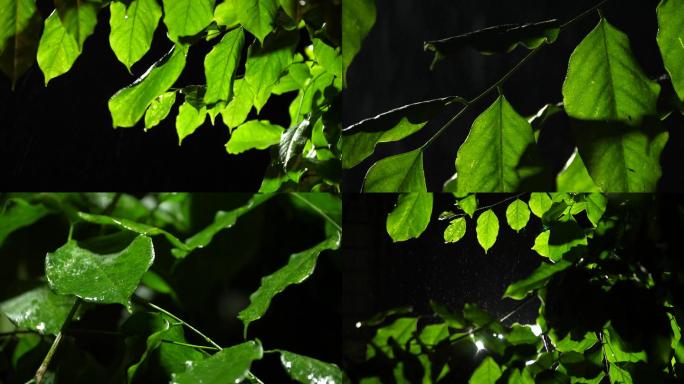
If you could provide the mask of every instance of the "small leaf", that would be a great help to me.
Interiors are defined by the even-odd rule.
[[[526,203],[519,199],[515,199],[507,208],[506,213],[507,221],[510,227],[517,232],[518,232],[526,226],[529,220],[530,216],[530,211]]]
[[[320,253],[327,250],[335,250],[339,248],[341,238],[339,231],[337,233],[324,241],[307,250],[297,253],[291,255],[287,264],[272,274],[262,278],[260,286],[257,290],[250,295],[250,304],[238,314],[238,318],[241,319],[244,325],[244,334],[247,335],[248,326],[252,322],[261,318],[267,310],[273,298],[278,294],[285,290],[288,286],[301,283],[307,279],[313,273]]]
[[[501,375],[502,373],[501,369],[491,356],[487,356],[473,373],[469,380],[469,384],[495,384]]]
[[[75,297],[71,295],[58,295],[51,291],[45,284],[6,301],[0,303],[0,310],[18,327],[37,331],[42,334],[54,334],[58,333],[63,325],[76,301]]]
[[[10,78],[13,89],[18,79],[34,64],[42,25],[42,19],[36,8],[35,0],[0,0],[0,7],[3,11],[0,15],[0,70]]]
[[[220,42],[214,46],[210,52],[205,57],[204,66],[207,84],[207,88],[204,97],[204,102],[208,105],[221,101],[229,101],[232,96],[233,81],[236,69],[239,63],[244,43],[244,34],[240,28],[231,31],[224,35]]]
[[[475,194],[471,194],[458,200],[457,204],[459,208],[461,208],[468,216],[472,218],[478,206],[477,198]]]
[[[189,368],[184,372],[179,374],[173,374],[171,382],[173,384],[221,383],[241,383],[248,373],[253,361],[261,359],[263,355],[263,350],[260,342],[248,341],[247,342],[223,349],[207,359],[191,364]]]
[[[172,91],[161,94],[153,100],[145,113],[145,130],[149,129],[157,125],[167,117],[176,99],[176,92]]]
[[[300,124],[285,131],[280,140],[279,147],[279,159],[285,168],[286,169],[290,169],[295,159],[301,155],[309,138],[311,135],[311,126],[309,120],[302,120]]]
[[[462,239],[466,232],[466,222],[465,218],[461,217],[450,222],[449,226],[445,229],[444,234],[444,241],[447,243],[455,243]]]
[[[254,35],[262,44],[266,37],[273,29],[278,7],[276,0],[241,0],[239,6],[238,19],[245,29]]]
[[[361,49],[362,43],[367,34],[369,33],[376,21],[376,9],[374,0],[342,0],[342,34],[344,37],[342,40],[342,51],[344,71],[346,72],[352,61]]]
[[[154,251],[151,239],[145,236],[138,236],[127,248],[120,252],[106,255],[99,255],[79,247],[76,241],[71,240],[53,253],[48,253],[46,257],[46,276],[52,289],[59,294],[73,294],[88,302],[104,304],[119,303],[127,307],[131,306],[129,299],[137,287],[142,277],[154,260]]]
[[[595,183],[589,174],[589,173],[577,150],[575,151],[568,161],[564,169],[558,174],[556,183],[558,192],[599,192],[600,188]]]
[[[211,23],[213,19],[214,6],[215,0],[163,0],[164,14],[164,22],[168,29],[169,38],[176,43],[180,42],[181,38],[195,36]]]
[[[140,60],[150,48],[155,31],[162,14],[162,11],[156,0],[134,0],[127,5],[124,1],[113,1],[110,5],[110,32],[109,39],[110,45],[118,60],[125,65],[130,72],[131,66]]]
[[[251,149],[266,149],[273,145],[279,144],[284,130],[281,126],[271,124],[267,121],[252,120],[243,124],[234,130],[226,146],[227,152],[231,154],[238,154]]]
[[[533,192],[530,196],[529,203],[529,207],[534,215],[540,218],[550,209],[552,205],[552,201],[548,194],[546,193]]]
[[[337,365],[323,362],[319,360],[283,350],[279,350],[281,356],[280,360],[282,365],[290,377],[300,383],[305,384],[318,384],[322,383],[335,384],[343,384],[343,373]]]
[[[205,122],[207,113],[205,106],[201,106],[198,110],[192,103],[188,102],[188,98],[186,96],[186,100],[179,108],[175,123],[179,141],[178,140],[180,146],[184,138],[190,135]]]
[[[433,197],[431,193],[410,193],[400,195],[396,206],[387,218],[386,227],[388,233],[394,242],[399,242],[419,237],[425,230],[430,222],[433,205]]]
[[[421,150],[418,149],[413,151],[393,156],[388,157],[377,162],[368,170],[364,180],[363,191],[368,192],[402,193],[415,192],[427,192],[423,167],[423,155]]]
[[[11,199],[12,203],[3,213],[0,209],[0,247],[4,243],[5,239],[12,233],[17,230],[31,225],[50,213],[49,209],[41,204],[34,205],[22,199]]]
[[[681,31],[684,30],[684,3],[680,0],[662,0],[657,8],[658,24],[658,31],[657,40],[664,63],[665,67],[669,74],[673,85],[681,101],[684,101],[684,38]]]
[[[488,209],[478,217],[476,229],[478,242],[484,249],[485,253],[495,244],[499,230],[499,222],[497,217],[491,209]]]
[[[529,292],[542,287],[556,274],[566,269],[572,265],[572,263],[561,259],[558,263],[548,263],[544,262],[527,277],[512,284],[505,290],[504,297],[521,300],[527,296]]]
[[[69,71],[81,52],[79,45],[75,37],[67,32],[59,18],[57,11],[55,9],[45,21],[45,27],[38,46],[37,57],[38,64],[44,74],[45,80],[45,86],[52,79]]]

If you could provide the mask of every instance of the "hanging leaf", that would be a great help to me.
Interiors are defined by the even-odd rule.
[[[342,0],[342,33],[344,37],[342,40],[342,47],[343,65],[345,73],[354,58],[360,50],[363,41],[374,25],[376,20],[376,9],[374,0]]]
[[[198,108],[192,103],[188,101],[188,97],[186,95],[186,101],[180,105],[176,119],[175,124],[178,137],[178,142],[180,146],[184,138],[190,135],[205,122],[207,113],[206,106],[202,106]]]
[[[284,165],[285,169],[291,169],[293,163],[302,153],[311,134],[311,130],[312,128],[309,120],[303,120],[297,126],[287,129],[281,137],[279,145],[279,156],[280,162]]]
[[[314,37],[313,42],[313,51],[316,62],[320,64],[327,72],[337,77],[342,77],[343,68],[342,67],[342,61],[340,49],[327,44],[322,40]]]
[[[45,21],[45,27],[38,46],[37,57],[38,64],[44,75],[45,79],[45,86],[52,79],[69,71],[81,52],[78,42],[75,37],[68,33],[59,18],[57,11],[55,9]]]
[[[10,78],[13,90],[19,77],[23,75],[34,63],[41,31],[42,21],[34,0],[0,0],[0,7],[3,11],[0,15],[0,70]]]
[[[386,230],[394,242],[399,242],[419,237],[426,229],[431,219],[433,204],[433,197],[431,193],[420,192],[422,193],[410,193],[399,195],[396,207],[393,210],[387,217],[386,226]]]
[[[586,210],[587,216],[594,226],[598,226],[598,224],[605,212],[607,207],[607,197],[600,193],[589,193],[585,198],[586,206]]]
[[[247,341],[247,342],[223,349],[212,356],[204,360],[190,364],[189,368],[185,372],[173,375],[170,383],[174,384],[218,383],[239,383],[243,381],[248,374],[253,361],[261,359],[263,355],[263,350],[261,344],[257,341]]]
[[[120,252],[106,255],[99,255],[79,247],[75,240],[71,240],[53,253],[48,253],[45,260],[46,276],[52,289],[59,294],[70,294],[75,295],[86,301],[96,303],[118,303],[130,308],[130,298],[137,287],[143,275],[151,265],[154,259],[154,251],[151,239],[145,236],[138,236],[127,248]]]
[[[82,49],[85,41],[94,31],[97,21],[97,15],[100,5],[89,0],[54,0],[55,7],[64,28],[69,34],[73,36],[78,43],[79,49]]]
[[[499,222],[495,213],[489,208],[478,217],[476,229],[478,242],[484,249],[485,253],[495,244],[499,230]]]
[[[204,96],[204,102],[208,105],[221,101],[229,101],[232,96],[232,89],[235,72],[240,60],[244,42],[244,34],[240,28],[231,31],[224,35],[220,42],[214,46],[210,52],[205,57],[204,66],[207,84],[206,92]]]
[[[369,169],[365,177],[364,181],[363,192],[369,192],[403,193],[414,192],[427,192],[423,167],[423,157],[422,150],[418,149],[413,151],[393,156],[388,157],[377,162]]]
[[[260,286],[257,290],[250,295],[250,304],[238,314],[238,318],[244,323],[244,334],[247,335],[248,326],[252,322],[261,318],[267,310],[273,298],[278,294],[285,290],[288,286],[301,283],[307,279],[313,273],[320,253],[327,250],[336,250],[340,247],[341,234],[338,232],[324,241],[307,250],[291,255],[287,264],[272,274],[262,278]]]
[[[199,33],[212,22],[213,18],[214,6],[215,0],[163,0],[164,14],[164,22],[168,29],[170,39],[177,43],[184,37],[192,37]]]
[[[258,149],[262,150],[274,145],[279,144],[284,130],[281,126],[271,124],[267,121],[252,120],[243,124],[234,130],[226,146],[227,151],[231,154],[238,154],[251,149]]]
[[[0,310],[18,327],[37,331],[42,334],[54,334],[58,333],[63,325],[76,301],[75,297],[71,295],[58,295],[51,291],[45,284],[1,303],[0,304]]]
[[[23,199],[13,199],[11,204],[3,213],[0,209],[0,247],[4,243],[5,239],[13,232],[24,227],[31,225],[51,212],[44,205],[40,204],[34,205]]]
[[[176,92],[172,91],[161,94],[153,100],[145,113],[145,130],[149,129],[157,125],[167,117],[176,99]]]
[[[664,63],[670,77],[673,85],[681,101],[684,101],[684,38],[681,31],[684,30],[684,4],[679,0],[662,0],[657,8],[658,26],[658,31],[657,40]]]
[[[494,360],[491,356],[487,356],[480,364],[470,377],[469,384],[495,384],[501,375],[502,371],[498,364]]]
[[[475,194],[471,194],[458,200],[457,204],[459,208],[461,208],[468,216],[472,218],[478,206],[477,198]]]
[[[322,362],[322,361],[283,350],[279,350],[281,363],[288,374],[293,380],[303,384],[317,384],[321,383],[338,384],[343,384],[343,376],[342,372],[338,366],[334,364]]]
[[[110,45],[118,60],[125,65],[129,72],[131,71],[131,66],[140,60],[150,48],[155,31],[162,14],[162,11],[156,0],[134,0],[127,5],[124,1],[113,1],[110,5],[110,32],[109,39]]]
[[[595,184],[588,171],[577,150],[575,151],[568,161],[564,169],[558,174],[556,183],[558,192],[596,192],[600,191],[599,187]]]
[[[529,220],[530,216],[530,211],[526,203],[519,199],[515,199],[507,208],[506,213],[507,221],[510,227],[517,232],[518,232],[526,226]]]
[[[514,192],[526,187],[531,178],[538,177],[542,170],[540,165],[536,165],[535,142],[531,127],[528,122],[513,109],[504,96],[500,96],[493,104],[476,119],[466,140],[459,149],[456,160],[457,180],[456,193],[481,192]]]
[[[221,112],[222,117],[224,124],[232,130],[242,124],[247,118],[252,107],[252,94],[243,79],[235,79],[233,86],[233,97],[231,100]]]
[[[534,290],[542,287],[556,274],[570,267],[573,263],[561,259],[558,263],[548,263],[544,262],[527,277],[512,284],[507,288],[504,294],[504,297],[508,297],[513,299],[520,300],[524,299],[528,294]]]
[[[551,199],[547,193],[539,192],[533,192],[530,196],[529,203],[529,207],[534,215],[538,217],[538,218],[542,218],[545,213],[550,209],[553,203]]]
[[[466,222],[465,218],[461,217],[451,221],[449,225],[444,232],[444,239],[445,243],[455,243],[462,239],[466,232]]]
[[[245,29],[251,33],[263,44],[266,37],[273,29],[278,7],[276,0],[241,0],[239,6],[238,19]]]

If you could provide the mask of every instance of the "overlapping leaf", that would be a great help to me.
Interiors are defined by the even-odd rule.
[[[360,50],[363,41],[372,28],[375,23],[376,17],[375,1],[371,0],[342,0],[342,35],[343,33],[342,47],[343,65],[345,72],[354,58]]]
[[[42,204],[32,204],[23,199],[13,199],[12,203],[4,212],[0,211],[0,247],[4,243],[5,239],[13,232],[21,228],[31,225],[45,216],[51,211]]]
[[[662,0],[658,6],[657,11],[659,29],[658,30],[657,40],[663,59],[665,65],[680,100],[684,101],[684,36],[682,36],[682,30],[684,30],[684,5],[681,1],[675,0]]]
[[[411,192],[426,192],[427,190],[423,166],[423,154],[421,148],[413,151],[398,155],[388,157],[377,162],[369,169],[365,177],[363,188],[364,192],[406,193]]]
[[[82,51],[76,38],[67,31],[60,19],[57,11],[55,9],[45,21],[44,30],[39,42],[37,54],[37,62],[43,73],[45,78],[46,86],[50,80],[69,71]]]
[[[235,72],[240,60],[244,42],[244,34],[241,29],[236,29],[227,33],[212,49],[205,57],[204,64],[205,72],[207,83],[207,88],[204,98],[204,102],[209,105],[221,101],[227,102],[231,99],[233,83]]]
[[[319,360],[309,357],[282,350],[279,350],[281,363],[290,377],[300,383],[305,384],[316,384],[320,383],[339,384],[343,384],[343,373],[337,365],[323,362]]]
[[[265,149],[280,143],[284,128],[266,121],[256,120],[251,120],[241,125],[234,130],[229,141],[226,145],[227,152],[231,154],[238,154],[253,149]]]
[[[563,260],[556,263],[543,263],[529,276],[510,285],[506,290],[504,296],[519,300],[523,299],[530,292],[545,285],[554,275],[570,267],[573,263]]]
[[[25,73],[34,63],[42,24],[40,15],[36,8],[35,0],[1,0],[0,7],[3,11],[0,15],[0,69],[11,79],[13,88],[19,77]]]
[[[430,222],[433,204],[433,197],[431,193],[421,192],[403,194],[399,196],[396,206],[387,218],[386,227],[388,233],[394,242],[399,242],[419,237],[425,230]]]
[[[60,331],[70,312],[76,301],[75,297],[71,295],[58,295],[51,291],[49,287],[43,285],[23,293],[15,297],[0,303],[0,310],[14,323],[20,328],[24,328],[37,331],[42,334],[55,334]]]
[[[129,71],[132,65],[142,58],[150,48],[155,30],[162,14],[162,10],[156,0],[133,0],[130,4],[120,1],[113,1],[110,5],[110,25],[111,31],[109,37],[110,45],[118,60],[126,66]]]
[[[255,341],[247,341],[247,342],[223,349],[212,356],[204,360],[190,364],[189,368],[185,372],[173,375],[171,383],[176,384],[219,383],[240,383],[247,375],[253,361],[261,359],[263,355],[263,350],[261,344]]]
[[[181,38],[195,36],[211,23],[213,16],[215,0],[163,0],[164,12],[164,22],[168,29],[170,38],[175,42],[180,42]]]

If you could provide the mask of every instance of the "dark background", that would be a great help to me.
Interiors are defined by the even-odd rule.
[[[599,0],[557,1],[529,0],[510,1],[490,0],[441,1],[437,0],[377,0],[377,21],[364,43],[363,48],[348,71],[343,120],[345,126],[412,102],[451,95],[457,95],[471,99],[495,82],[529,51],[521,47],[508,54],[484,56],[469,47],[457,56],[440,62],[432,73],[428,70],[434,54],[423,51],[423,42],[456,35],[499,24],[533,22],[556,18],[565,22],[596,4]],[[534,115],[544,104],[562,102],[561,88],[566,73],[569,56],[582,39],[597,23],[599,14],[593,13],[561,33],[557,42],[543,49],[504,84],[504,93],[515,109],[523,116]],[[603,7],[604,15],[611,24],[628,34],[636,58],[650,79],[666,74],[656,42],[657,23],[655,11],[658,0],[613,0]],[[428,191],[441,191],[444,182],[454,174],[456,152],[466,136],[473,121],[497,96],[495,91],[457,121],[424,153]],[[345,172],[344,185],[347,192],[358,192],[368,168],[379,159],[418,148],[461,108],[452,105],[415,135],[399,143],[380,144],[375,155],[351,170]],[[666,125],[670,133],[670,140],[662,155],[663,175],[658,187],[662,191],[684,191],[684,174],[679,170],[684,161],[684,118],[677,114],[669,119]],[[572,141],[566,121],[555,119],[540,136],[540,148],[555,175],[562,168],[572,150]]]
[[[43,75],[37,63],[17,82],[15,91],[11,92],[11,81],[2,74],[0,78],[0,184],[15,190],[25,189],[72,190],[119,190],[123,189],[257,191],[270,159],[268,152],[252,150],[236,156],[227,154],[224,146],[229,137],[227,128],[217,116],[217,126],[212,127],[209,119],[179,146],[175,125],[175,117],[183,96],[177,95],[176,105],[161,124],[147,132],[143,131],[144,121],[133,128],[113,129],[107,102],[112,95],[135,80],[170,49],[172,44],[166,36],[166,29],[161,18],[150,51],[132,67],[132,75],[116,58],[109,45],[109,8],[100,11],[95,32],[85,42],[83,51],[69,72],[51,80],[45,88]],[[205,83],[203,61],[205,55],[218,40],[197,43],[190,51],[185,69],[174,87]],[[288,106],[293,95],[280,97],[274,96],[262,111],[260,118],[285,126],[289,124]],[[52,10],[52,2],[38,2],[41,13],[45,19]],[[245,48],[251,43],[252,38],[248,37]],[[243,75],[242,63],[237,75]]]
[[[505,210],[510,200],[492,208],[499,218],[500,230],[496,243],[486,254],[477,242],[474,219],[467,218],[467,229],[465,237],[455,244],[444,244],[443,233],[449,221],[438,221],[439,213],[448,210],[455,210],[453,196],[449,194],[435,194],[432,219],[427,229],[419,238],[393,244],[385,229],[386,217],[396,204],[397,194],[346,194],[344,198],[343,277],[342,305],[343,317],[343,347],[345,359],[364,359],[367,338],[372,337],[368,330],[355,328],[355,322],[367,320],[377,313],[397,307],[412,305],[417,314],[432,315],[428,300],[432,299],[447,305],[454,310],[459,310],[467,303],[474,303],[499,318],[514,309],[520,302],[501,298],[508,285],[529,275],[541,263],[541,258],[530,249],[541,228],[540,220],[532,216],[527,227],[516,234],[506,223]],[[507,320],[508,324],[515,322],[530,324],[535,322],[539,303],[534,301],[527,304]],[[501,202],[512,196],[501,194],[477,194],[481,207]],[[525,201],[529,198],[528,194],[519,197]]]

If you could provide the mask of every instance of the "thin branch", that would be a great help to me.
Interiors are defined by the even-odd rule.
[[[80,304],[80,299],[76,299],[76,301],[72,307],[68,315],[59,332],[53,342],[48,352],[43,361],[36,372],[34,377],[36,384],[41,384],[42,381],[46,373],[50,363],[62,339],[64,333],[76,312]]]
[[[473,212],[480,212],[478,211],[489,209],[506,202],[511,200],[516,199],[524,195],[526,193],[519,193],[519,194],[511,196],[505,199],[490,205],[481,207],[479,207]],[[461,213],[463,214],[456,214],[441,218],[439,219],[442,220],[450,220],[456,218],[463,217],[467,215],[466,213]]]
[[[327,220],[329,222],[339,231],[342,231],[342,227],[337,223],[328,215],[318,207],[297,193],[293,193],[292,196],[294,196],[302,201],[308,205]]]
[[[198,349],[207,350],[219,350],[219,349],[213,346],[206,346],[198,345],[187,343],[175,341],[174,340],[162,339],[161,341],[165,343],[189,347]]]
[[[598,9],[602,6],[607,2],[610,0],[603,0],[598,3],[580,14],[576,16],[570,20],[560,26],[561,31],[562,30],[568,27],[584,17]]]
[[[222,350],[220,346],[207,336],[186,322],[175,315],[164,309],[150,302],[146,302],[147,305],[156,310],[163,313],[177,321],[200,336],[206,341],[217,349]]]
[[[535,296],[529,296],[522,301],[512,310],[506,314],[496,319],[494,319],[479,327],[474,328],[463,334],[458,335],[457,337],[450,341],[454,343],[474,334],[479,332],[487,328],[491,325],[495,323],[499,323],[504,321],[516,313],[527,304],[532,301]]]

